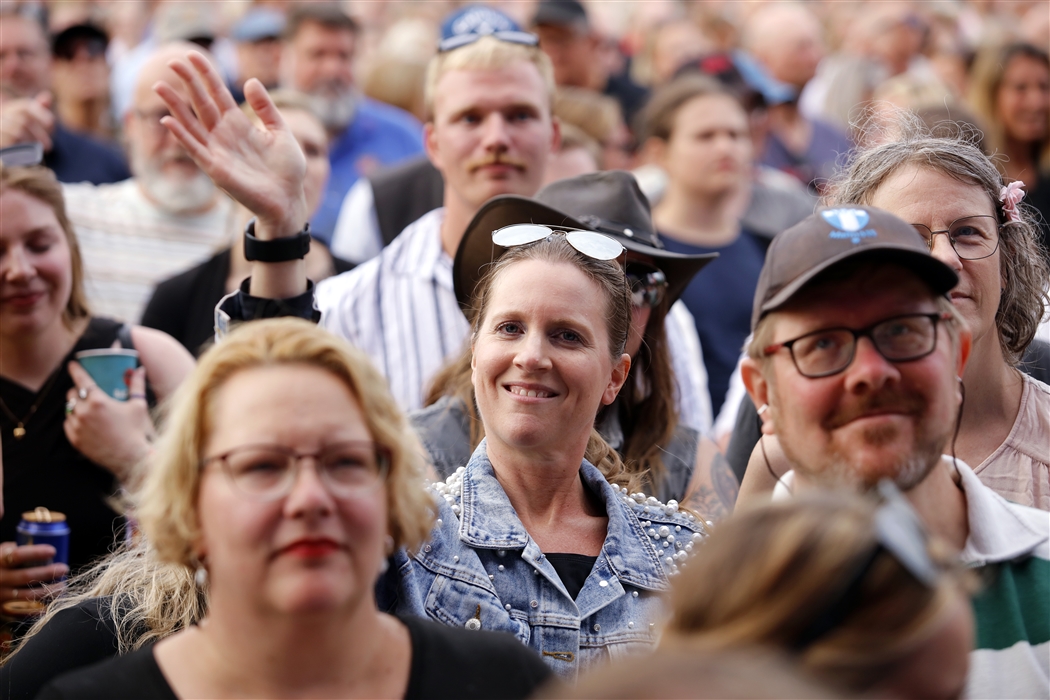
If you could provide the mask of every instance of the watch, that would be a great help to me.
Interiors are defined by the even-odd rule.
[[[274,263],[291,261],[304,258],[310,248],[309,222],[305,223],[303,229],[295,235],[271,240],[260,240],[254,236],[256,219],[253,217],[245,227],[244,240],[244,253],[246,260]]]

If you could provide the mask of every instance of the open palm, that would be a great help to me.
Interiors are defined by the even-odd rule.
[[[262,122],[261,128],[254,125],[238,106],[214,67],[201,53],[190,51],[185,58],[172,61],[169,65],[181,79],[190,102],[163,80],[153,87],[172,113],[162,121],[214,183],[258,216],[257,236],[263,237],[262,231],[272,231],[281,236],[291,235],[301,229],[307,218],[303,184],[305,173],[305,156],[260,81],[253,79],[245,84],[245,97]]]

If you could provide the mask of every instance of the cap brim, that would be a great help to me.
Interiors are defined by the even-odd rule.
[[[812,280],[825,271],[847,260],[862,259],[870,262],[882,259],[887,263],[901,265],[914,271],[931,289],[937,295],[945,294],[958,284],[958,275],[949,267],[942,262],[928,254],[906,246],[886,243],[878,246],[866,246],[861,249],[848,250],[824,261],[791,282],[762,304],[759,315],[753,319],[752,328],[753,330],[761,316],[782,306]]]

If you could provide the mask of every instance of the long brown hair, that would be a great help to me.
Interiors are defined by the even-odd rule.
[[[84,288],[84,276],[82,259],[75,231],[67,215],[61,186],[50,169],[43,166],[17,167],[5,167],[0,164],[0,195],[6,189],[16,189],[42,202],[51,208],[65,236],[70,253],[72,283],[70,296],[63,313],[62,321],[69,329],[77,321],[90,315]]]

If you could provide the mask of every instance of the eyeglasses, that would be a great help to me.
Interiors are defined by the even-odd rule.
[[[154,137],[159,139],[169,131],[160,120],[170,115],[170,111],[166,109],[162,109],[151,111],[145,111],[136,109],[131,112],[149,132]]]
[[[534,34],[526,32],[507,30],[509,31],[476,32],[454,35],[442,40],[438,46],[438,53],[444,53],[474,43],[483,37],[490,36],[498,40],[508,43],[535,47],[539,45],[539,38]]]
[[[87,59],[96,59],[104,56],[107,48],[106,42],[97,37],[82,37],[70,41],[66,41],[56,46],[53,53],[55,57],[67,61],[72,61],[77,55],[80,50],[83,50]]]
[[[912,224],[924,238],[931,251],[933,247],[934,236],[940,234],[946,235],[952,247],[961,260],[976,260],[988,257],[995,253],[999,244],[999,230],[996,217],[989,215],[976,215],[959,218],[952,222],[947,229],[935,231],[922,224]]]
[[[288,495],[297,479],[302,458],[311,458],[323,482],[331,494],[338,498],[366,495],[374,491],[384,480],[389,468],[390,452],[370,441],[348,441],[331,444],[316,453],[301,453],[280,445],[247,445],[202,460],[201,469],[213,462],[219,462],[236,489],[249,497],[267,501],[279,499]]]
[[[767,357],[784,348],[788,348],[798,372],[808,378],[821,378],[842,372],[853,362],[858,338],[868,337],[882,357],[891,362],[904,362],[920,359],[932,353],[936,346],[938,322],[950,318],[948,313],[901,315],[884,320],[862,329],[838,328],[825,329],[806,334],[792,340],[767,346],[762,352]]]
[[[626,265],[626,277],[631,289],[632,301],[633,305],[638,308],[655,308],[661,303],[666,293],[668,283],[665,275],[661,270],[637,263],[631,262]]]
[[[534,224],[516,224],[493,231],[492,240],[494,244],[507,248],[534,243],[558,235],[563,235],[568,243],[580,253],[593,259],[606,261],[618,258],[626,250],[620,243],[608,236],[596,232],[573,229],[554,229],[546,226]]]
[[[42,144],[38,142],[30,142],[11,145],[0,149],[0,163],[5,167],[26,167],[38,165],[43,162],[44,153]]]
[[[929,553],[927,535],[916,513],[900,491],[891,481],[884,479],[876,487],[882,502],[874,515],[873,528],[876,542],[872,550],[860,557],[854,572],[835,594],[828,597],[829,603],[824,610],[790,645],[797,651],[801,651],[840,625],[862,600],[862,584],[881,553],[888,553],[919,582],[928,588],[935,587],[942,569],[935,564]]]

